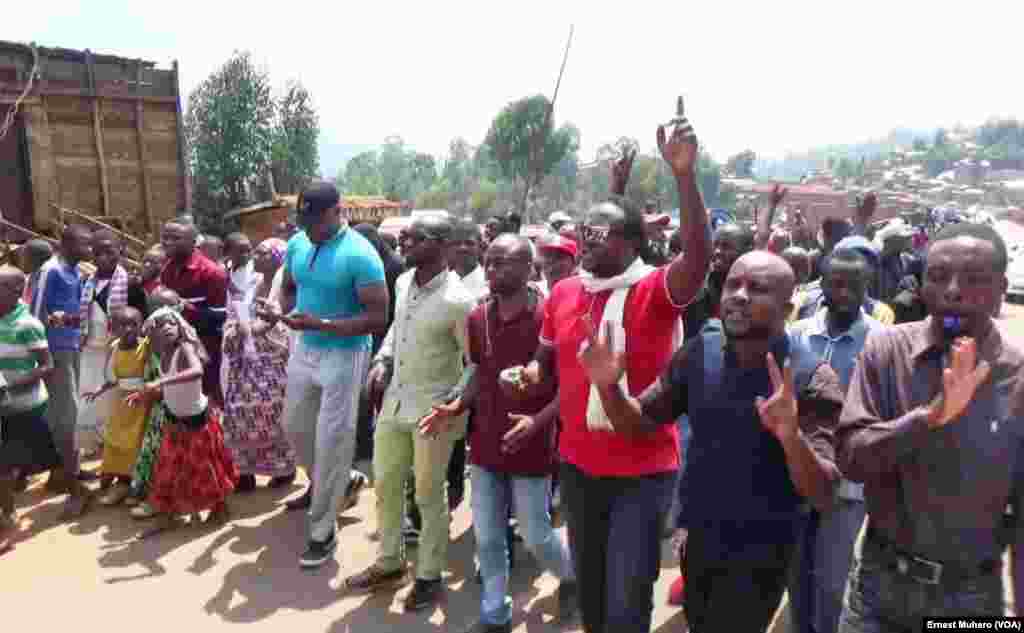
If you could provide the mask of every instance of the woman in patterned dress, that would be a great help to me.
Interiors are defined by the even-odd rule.
[[[294,481],[296,470],[296,455],[284,432],[282,422],[289,353],[289,331],[283,323],[271,325],[255,317],[252,308],[254,299],[275,300],[271,292],[273,278],[282,264],[287,245],[282,239],[270,238],[259,244],[250,258],[247,240],[230,240],[230,255],[235,272],[250,267],[256,277],[249,284],[241,280],[248,276],[233,275],[229,290],[228,317],[224,330],[223,345],[224,373],[222,381],[225,401],[224,428],[226,441],[242,474],[236,491],[243,492],[254,490],[256,484],[255,475],[271,476],[270,487],[274,488],[288,485]]]

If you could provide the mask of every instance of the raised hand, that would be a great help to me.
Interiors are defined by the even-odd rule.
[[[792,370],[788,358],[781,371],[773,354],[769,352],[766,356],[767,366],[773,389],[773,393],[768,399],[758,396],[755,403],[763,427],[774,435],[781,443],[793,438],[798,433],[798,406],[795,393]]]
[[[526,440],[532,436],[536,427],[536,419],[532,416],[509,413],[508,418],[513,423],[513,427],[502,437],[501,450],[503,454],[512,454],[521,450]]]
[[[942,391],[931,405],[928,420],[930,428],[940,428],[959,418],[963,414],[979,387],[988,379],[990,372],[990,364],[986,361],[977,362],[977,342],[972,338],[963,337],[955,339],[951,348],[949,367],[944,369],[942,377]]]
[[[773,208],[778,206],[782,202],[789,190],[776,182],[770,194],[770,203]]]
[[[624,354],[615,352],[612,345],[613,335],[612,323],[607,322],[605,327],[600,332],[592,330],[589,336],[587,348],[579,353],[578,358],[584,368],[591,383],[599,387],[607,387],[618,383],[625,372],[625,359]]]
[[[622,195],[625,191],[630,175],[633,163],[638,150],[625,146],[620,157],[617,161],[611,161],[611,190],[615,193]]]
[[[448,430],[451,422],[454,418],[462,413],[461,399],[457,399],[452,402],[433,406],[432,411],[422,418],[418,424],[418,429],[421,435],[428,436],[433,436]]]
[[[666,139],[665,125],[659,126],[656,134],[657,144],[662,157],[671,167],[676,176],[695,173],[699,148],[696,135],[692,126],[682,114],[682,98],[680,98],[677,110],[677,117],[671,123],[674,127],[670,138]]]
[[[858,202],[855,212],[855,218],[862,224],[867,224],[874,215],[877,208],[878,202],[877,194],[874,192],[869,192],[862,198]]]

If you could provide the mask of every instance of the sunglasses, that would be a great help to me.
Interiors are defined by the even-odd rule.
[[[581,242],[590,243],[602,243],[606,242],[609,236],[613,233],[610,227],[604,226],[585,226],[581,225],[577,229]]]

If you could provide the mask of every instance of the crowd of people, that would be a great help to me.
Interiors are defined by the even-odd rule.
[[[610,196],[577,220],[558,212],[535,243],[522,235],[519,215],[491,218],[484,227],[443,214],[415,218],[394,244],[372,225],[348,226],[334,185],[315,183],[298,198],[296,227],[282,222],[274,237],[254,245],[246,235],[202,236],[188,216],[169,222],[137,271],[124,268],[119,235],[68,225],[54,254],[43,240],[23,245],[19,265],[0,267],[0,552],[17,532],[15,499],[34,475],[49,470],[48,489],[67,495],[61,519],[75,520],[97,503],[129,506],[147,538],[192,521],[229,522],[231,496],[254,490],[259,475],[275,488],[292,485],[301,466],[310,485],[286,506],[308,516],[301,567],[317,568],[336,555],[338,519],[371,480],[376,498],[377,560],[344,582],[347,591],[371,592],[411,585],[403,601],[408,612],[431,608],[443,598],[451,513],[469,493],[482,599],[474,633],[510,632],[513,615],[508,585],[517,540],[558,580],[557,611],[562,623],[580,617],[587,633],[649,631],[665,536],[677,546],[681,571],[669,594],[695,633],[766,631],[786,591],[793,633],[916,631],[924,617],[1003,614],[1002,556],[1009,545],[1015,590],[1024,578],[1024,527],[1017,524],[1024,487],[1021,453],[1022,355],[993,322],[1006,289],[1007,247],[991,226],[958,222],[924,237],[900,220],[875,228],[876,196],[859,199],[849,218],[830,218],[815,236],[798,209],[783,227],[775,216],[787,193],[778,186],[752,226],[708,216],[695,178],[698,144],[686,120],[656,138],[678,188],[682,226],[665,240],[665,217],[637,208],[625,197],[633,155],[613,164]],[[93,443],[101,449],[98,474],[80,468],[80,455]],[[555,509],[565,516],[567,540],[553,526]]]

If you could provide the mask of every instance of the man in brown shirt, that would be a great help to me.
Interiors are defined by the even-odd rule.
[[[1023,354],[1004,340],[990,315],[1006,288],[1007,254],[1005,244],[993,228],[963,223],[941,230],[930,246],[921,294],[931,316],[923,321],[900,325],[870,334],[851,382],[837,435],[839,467],[848,479],[863,483],[869,519],[861,550],[855,553],[839,628],[840,633],[864,633],[919,630],[922,616],[1002,615],[1003,609],[1001,557],[1006,545],[1014,544],[1013,569],[1016,589],[1021,588],[1024,530],[1007,530],[1003,516],[1008,505],[1020,516],[1024,479],[1022,442],[1024,427],[1018,418]]]

